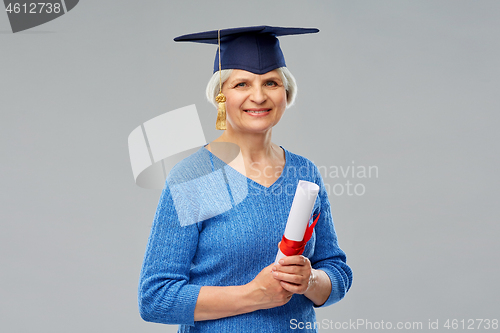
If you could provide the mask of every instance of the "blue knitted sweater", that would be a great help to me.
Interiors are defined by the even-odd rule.
[[[320,189],[313,211],[314,215],[321,213],[312,237],[307,244],[303,255],[309,258],[313,267],[325,271],[332,282],[332,292],[323,307],[337,302],[344,297],[352,282],[352,271],[346,263],[346,256],[338,246],[327,193],[318,168],[309,160],[284,149],[286,158],[284,170],[274,184],[269,187],[262,186],[225,164],[203,146],[195,153],[177,164],[171,171],[161,195],[148,242],[140,276],[139,289],[139,307],[142,318],[147,321],[169,324],[180,324],[178,332],[291,332],[291,319],[295,322],[316,322],[314,304],[303,295],[295,294],[288,303],[282,306],[215,320],[194,321],[194,311],[199,291],[202,286],[222,286],[243,285],[249,282],[265,267],[274,261],[278,244],[283,234],[297,185],[300,179],[318,184]],[[223,185],[214,191],[213,183],[199,181],[204,176],[217,174],[222,175]],[[179,185],[189,192],[183,196],[179,194]]]

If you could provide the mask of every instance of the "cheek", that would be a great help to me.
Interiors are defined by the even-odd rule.
[[[233,94],[230,94],[226,95],[226,103],[225,101],[226,107],[226,116],[232,124],[234,122],[233,121],[239,117],[241,103],[239,98]]]
[[[281,93],[277,95],[275,101],[276,101],[276,105],[284,109],[286,108],[287,102],[287,96],[286,91],[282,91],[284,92],[279,92]]]
[[[245,94],[235,91],[231,90],[226,92],[223,91],[226,97],[226,112],[239,112],[240,109],[245,100],[246,96]]]
[[[234,97],[233,98],[229,97],[226,97],[226,112],[229,113],[233,113],[238,111],[238,104]]]

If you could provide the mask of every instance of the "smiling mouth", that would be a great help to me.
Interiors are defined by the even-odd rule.
[[[256,109],[252,110],[244,110],[244,112],[250,113],[254,113],[256,114],[269,112],[272,109]]]

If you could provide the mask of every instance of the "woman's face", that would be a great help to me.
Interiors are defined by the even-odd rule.
[[[234,131],[261,133],[265,132],[278,123],[282,116],[286,107],[286,91],[280,76],[276,70],[260,75],[252,73],[247,71],[235,69],[223,85],[222,91],[226,97],[226,113],[227,121]]]

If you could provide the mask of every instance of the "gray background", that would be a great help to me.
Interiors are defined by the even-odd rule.
[[[273,132],[273,141],[324,166],[378,166],[379,176],[368,179],[325,178],[326,184],[363,183],[367,191],[363,196],[331,195],[332,212],[341,245],[355,274],[352,289],[342,302],[318,311],[318,317],[340,322],[363,319],[379,322],[432,321],[449,319],[499,318],[500,270],[498,263],[499,134],[500,34],[500,1],[278,1],[224,2],[110,1],[86,0],[62,17],[30,30],[12,35],[6,13],[0,13],[0,150],[1,154],[0,265],[0,332],[175,332],[177,327],[146,323],[140,319],[137,307],[137,285],[141,263],[160,191],[139,189],[133,182],[126,139],[133,129],[153,117],[190,104],[196,104],[208,142],[221,135],[214,129],[216,110],[204,100],[204,88],[211,74],[215,47],[171,41],[175,36],[204,30],[261,24],[320,28],[320,34],[280,38],[288,66],[299,82],[297,105],[289,109]]]

